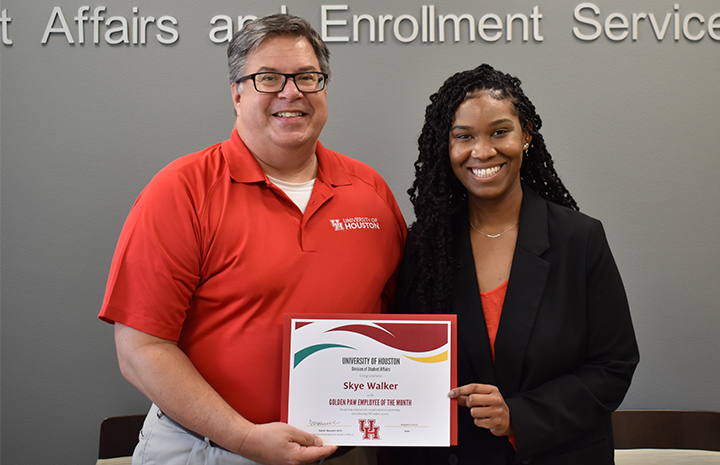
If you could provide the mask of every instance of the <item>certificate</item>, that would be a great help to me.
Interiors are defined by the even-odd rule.
[[[456,315],[444,315],[326,314],[322,315],[286,315],[284,329],[282,419],[290,425],[319,436],[325,444],[341,446],[448,446],[457,444],[457,401],[446,396],[456,384]]]

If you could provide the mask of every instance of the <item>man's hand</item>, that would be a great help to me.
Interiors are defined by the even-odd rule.
[[[283,423],[255,425],[238,414],[213,390],[175,343],[146,334],[116,322],[115,335],[119,361],[123,375],[171,418],[191,430],[208,437],[223,447],[260,463],[271,465],[294,465],[312,463],[332,454],[337,448],[333,446],[322,446],[319,438]]]
[[[509,409],[497,387],[496,386],[481,384],[470,384],[453,389],[447,396],[458,399],[458,405],[470,408],[471,415],[474,419],[475,426],[487,429],[495,436],[503,436],[512,435],[513,431],[511,422]]]
[[[298,465],[316,462],[329,456],[337,450],[337,446],[323,446],[320,438],[283,423],[256,424],[252,427],[237,454],[266,465]]]

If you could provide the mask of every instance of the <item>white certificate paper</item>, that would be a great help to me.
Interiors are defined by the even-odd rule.
[[[457,444],[457,402],[446,395],[456,384],[456,315],[431,315],[340,314],[336,315],[286,315],[284,345],[282,410],[284,422],[321,437],[325,444],[343,446],[448,446]]]

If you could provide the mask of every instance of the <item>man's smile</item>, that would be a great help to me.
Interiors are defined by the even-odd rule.
[[[288,118],[305,116],[306,114],[302,112],[298,111],[281,111],[283,112],[278,112],[273,114],[273,116],[284,118]]]

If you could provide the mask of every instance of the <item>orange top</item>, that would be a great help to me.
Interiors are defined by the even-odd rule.
[[[494,362],[495,358],[495,342],[501,316],[503,304],[507,289],[508,281],[506,281],[495,289],[487,292],[480,292],[481,300],[484,316],[486,323]]]
[[[495,342],[502,312],[502,309],[507,289],[508,281],[506,281],[495,289],[487,292],[480,292],[482,306],[487,328],[493,359],[495,361]],[[516,446],[514,435],[509,435],[508,439],[515,448]]]

